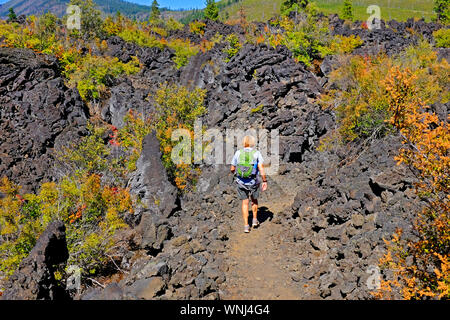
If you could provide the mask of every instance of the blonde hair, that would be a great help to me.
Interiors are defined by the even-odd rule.
[[[252,136],[251,136],[248,135],[244,137],[242,142],[244,147],[244,148],[249,147],[254,147],[255,145],[255,138]]]

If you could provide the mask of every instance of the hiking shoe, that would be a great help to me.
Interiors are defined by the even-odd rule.
[[[257,228],[260,224],[258,220],[257,219],[253,219],[252,226],[253,228]]]
[[[244,232],[247,233],[251,232],[250,231],[250,226],[248,225],[247,224],[244,228]]]

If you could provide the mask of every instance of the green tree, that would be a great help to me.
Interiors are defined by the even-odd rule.
[[[446,24],[450,23],[450,0],[435,0],[434,11],[436,12],[438,20],[443,23]]]
[[[215,21],[217,20],[219,15],[219,11],[215,2],[215,0],[206,0],[205,17],[207,19],[209,19]]]
[[[296,10],[294,9],[299,8],[305,9],[309,2],[309,0],[286,0],[282,3],[281,8],[281,12],[285,14],[289,12],[286,11],[290,11],[290,9]]]
[[[348,20],[353,20],[353,14],[352,1],[350,0],[344,0],[343,13],[342,15],[343,19]]]
[[[17,17],[15,12],[13,8],[9,8],[8,19],[8,21],[13,22],[11,21],[15,21]]]
[[[103,33],[103,23],[100,11],[96,9],[96,5],[93,0],[70,0],[70,5],[74,5],[78,6],[81,10],[81,33],[82,37],[86,39],[90,39],[101,36]]]
[[[151,7],[151,12],[149,22],[153,25],[158,24],[161,20],[161,13],[159,7],[159,2],[158,4],[157,0],[153,0]]]
[[[239,10],[238,15],[239,13],[239,18],[241,27],[246,31],[248,26],[247,17],[245,10],[242,4],[241,3]]]
[[[58,21],[58,17],[53,14],[49,12],[47,12],[39,18],[37,26],[37,30],[38,30],[37,34],[39,38],[40,42],[41,50],[43,50],[50,45],[49,40],[52,35],[54,35],[57,29]]]
[[[57,26],[58,22],[58,18],[53,13],[47,12],[39,18],[39,25],[40,31],[48,35],[55,33]]]

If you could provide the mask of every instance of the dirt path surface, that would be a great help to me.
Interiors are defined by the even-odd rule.
[[[234,231],[229,240],[229,248],[227,252],[227,258],[229,269],[226,275],[226,284],[222,299],[232,300],[237,299],[264,299],[268,300],[277,299],[290,300],[299,299],[301,295],[301,287],[293,281],[285,267],[286,263],[285,251],[281,249],[279,238],[282,231],[281,225],[274,222],[278,213],[290,207],[296,190],[287,184],[282,188],[276,178],[269,180],[269,190],[262,195],[259,203],[258,218],[261,224],[258,228],[252,230],[247,234],[243,232],[243,221],[240,208],[236,208],[236,214],[233,219]],[[249,222],[251,223],[252,216],[250,212]]]

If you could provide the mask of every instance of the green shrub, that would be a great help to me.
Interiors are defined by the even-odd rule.
[[[100,98],[106,91],[107,83],[111,79],[123,74],[134,74],[140,71],[140,65],[139,61],[135,56],[129,63],[122,63],[116,58],[87,55],[80,61],[76,61],[76,68],[68,67],[69,72],[64,73],[69,79],[69,84],[77,87],[82,98],[87,101]]]
[[[20,263],[29,253],[35,244],[37,238],[36,234],[40,234],[43,230],[41,223],[36,220],[34,211],[35,201],[27,196],[23,197],[19,195],[20,187],[16,185],[4,177],[0,182],[0,190],[5,196],[0,201],[0,234],[2,241],[0,244],[0,275],[7,277],[13,274]],[[22,209],[26,204],[26,208]]]
[[[233,57],[240,51],[241,47],[241,45],[238,37],[234,34],[231,34],[226,37],[226,41],[228,42],[227,48],[224,49],[224,51],[227,55],[226,59],[225,60],[226,62],[230,61],[232,57]]]
[[[215,0],[206,0],[206,7],[204,10],[204,15],[206,19],[209,19],[215,21],[218,19],[219,10],[215,2]]]
[[[438,30],[433,33],[433,36],[435,40],[436,47],[449,48],[450,46],[450,29],[446,28],[445,28]]]
[[[151,120],[148,117],[146,120],[142,114],[137,114],[131,109],[124,118],[125,126],[118,131],[118,139],[117,143],[128,153],[128,159],[126,162],[126,167],[129,172],[136,170],[136,163],[139,158],[141,154],[142,148],[142,142],[145,136],[151,132],[152,128]]]
[[[155,47],[164,48],[164,46],[157,37],[151,34],[140,29],[128,29],[128,28],[119,32],[118,35],[120,37],[124,40],[128,42],[132,42],[135,43],[140,46],[147,47]]]
[[[264,107],[264,106],[265,105],[261,104],[257,106],[256,107],[251,109],[251,113],[257,113],[262,111]]]
[[[55,38],[55,34],[57,31],[58,18],[51,13],[47,13],[38,18],[36,34],[40,41],[40,50],[43,51],[51,47],[52,43],[56,42]]]
[[[165,26],[165,28],[169,31],[181,30],[184,26],[181,22],[178,21],[171,17],[166,21]]]
[[[319,50],[321,57],[324,57],[328,55],[341,54],[349,54],[353,52],[357,48],[361,46],[364,42],[359,36],[351,35],[349,37],[338,35],[336,35],[327,46],[321,46]]]
[[[302,9],[306,8],[309,3],[309,0],[284,0],[281,5],[281,11],[282,15],[288,16],[290,12],[294,11],[298,11],[297,12]]]
[[[438,21],[444,24],[449,24],[450,22],[450,1],[448,0],[434,0],[435,3],[434,8],[435,13],[436,11]]]
[[[199,53],[199,47],[191,43],[190,40],[175,39],[168,42],[167,46],[175,51],[175,56],[173,60],[175,63],[178,69],[188,64],[190,58],[195,55]]]
[[[155,96],[155,101],[158,103],[155,122],[156,133],[159,140],[162,154],[162,161],[171,179],[173,180],[180,191],[184,191],[187,187],[195,182],[195,168],[190,164],[174,164],[171,157],[173,148],[176,144],[172,139],[172,131],[178,129],[186,129],[191,132],[193,132],[195,120],[207,112],[203,103],[207,91],[198,88],[190,92],[185,86],[169,85],[166,83],[161,85]]]
[[[297,60],[304,63],[310,67],[312,59],[321,58],[327,47],[331,41],[331,39],[327,22],[317,19],[311,14],[306,14],[306,20],[297,25],[293,23],[290,19],[286,18],[282,20],[280,25],[285,31],[284,36],[282,36],[281,44],[286,45],[290,49]]]
[[[204,34],[206,25],[204,22],[198,21],[194,21],[189,24],[189,29],[191,33],[202,35]]]
[[[17,16],[13,8],[11,7],[7,10],[9,11],[8,16],[8,22],[11,22],[16,20],[17,18]]]
[[[48,13],[38,18],[34,16],[28,17],[26,25],[18,25],[17,23],[7,24],[0,20],[0,37],[4,38],[5,44],[11,47],[29,48],[42,53],[54,55],[58,58],[63,70],[63,74],[68,80],[68,84],[72,86],[77,87],[83,99],[87,101],[99,98],[102,94],[106,92],[106,87],[109,80],[122,74],[134,74],[140,70],[140,66],[139,61],[135,58],[127,64],[119,62],[117,58],[94,56],[87,54],[83,55],[80,50],[75,47],[71,41],[58,36],[61,30],[58,24],[58,19],[53,15]],[[96,39],[95,43],[100,50],[104,50],[107,42]],[[90,48],[93,46],[92,42],[85,43],[83,40],[77,40],[81,46],[85,45]]]
[[[297,61],[303,63],[308,66],[312,66],[314,60],[320,60],[328,55],[335,54],[343,54],[350,53],[356,48],[362,45],[363,41],[357,36],[352,35],[348,37],[338,35],[332,36],[329,31],[329,25],[328,20],[318,16],[315,4],[311,3],[307,5],[305,10],[299,13],[300,18],[300,22],[296,23],[287,17],[272,21],[271,24],[280,28],[275,32],[266,27],[263,33],[256,37],[256,43],[264,43],[275,48],[280,45],[284,45],[290,50]]]
[[[109,163],[108,156],[112,153],[105,143],[104,139],[106,135],[107,129],[106,127],[96,127],[89,122],[87,126],[88,131],[88,135],[87,135],[69,147],[63,147],[61,151],[57,153],[57,159],[69,167],[71,172],[85,172],[89,174],[104,172],[104,171],[109,170]]]
[[[57,24],[57,20],[55,16],[49,13],[38,18],[35,16],[29,16],[26,21],[26,25],[20,25],[17,23],[7,23],[0,19],[0,37],[7,46],[21,48],[28,48],[38,52],[54,55],[59,58],[63,50],[63,41],[57,38],[56,33],[60,30]]]
[[[352,4],[351,0],[344,0],[343,7],[342,18],[345,20],[353,20],[353,11]]]
[[[162,49],[167,46],[175,51],[175,56],[173,59],[178,69],[188,64],[190,57],[194,56],[199,52],[199,48],[188,40],[180,39],[174,39],[167,41],[164,39],[159,39],[155,36],[146,31],[139,29],[134,28],[130,29],[126,28],[117,34],[127,42],[134,42],[140,46],[149,47],[158,47]]]

